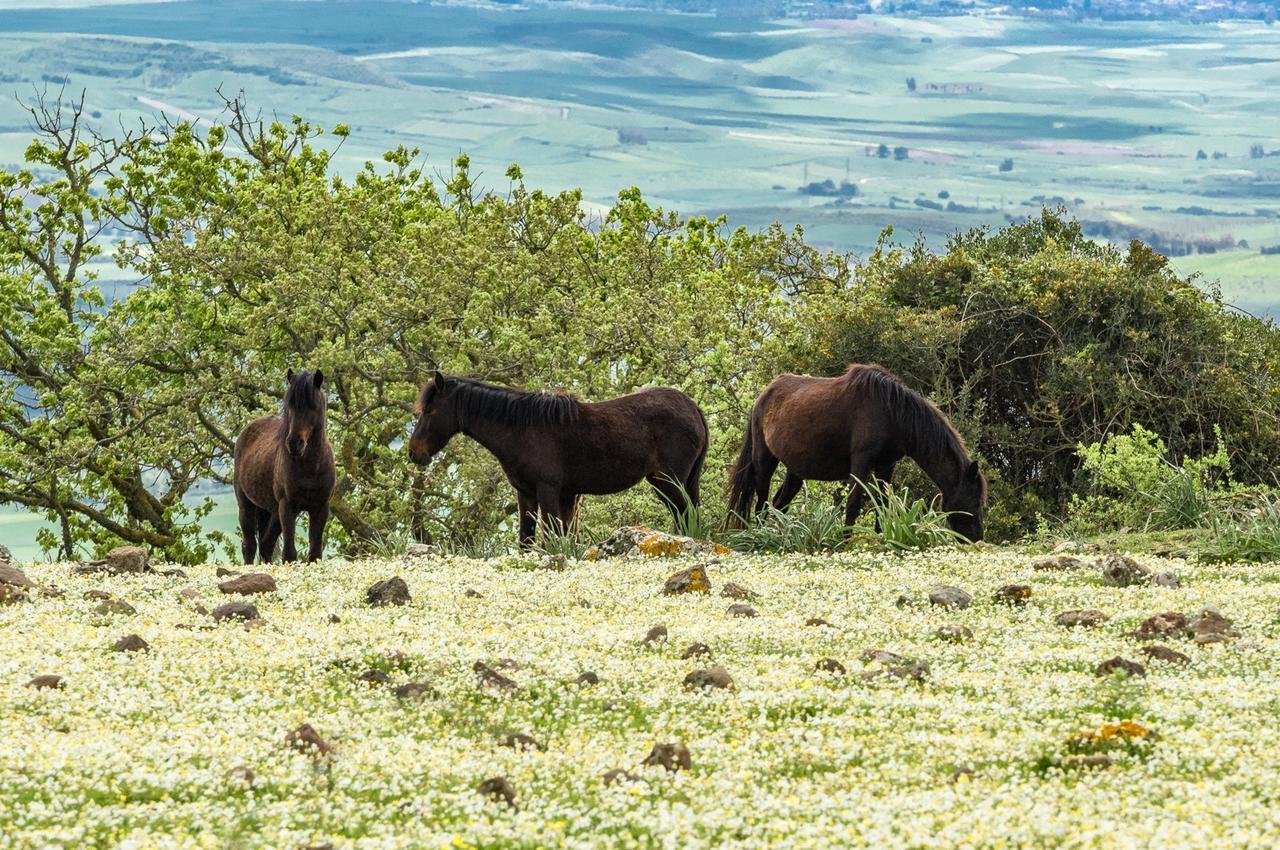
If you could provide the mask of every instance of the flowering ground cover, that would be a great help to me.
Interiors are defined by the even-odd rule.
[[[1208,566],[1139,556],[1152,570],[1175,572],[1182,586],[1109,586],[1092,562],[1064,570],[1034,570],[1035,555],[1011,549],[911,555],[729,556],[711,560],[616,558],[540,570],[537,559],[472,560],[433,558],[269,567],[277,588],[250,596],[220,593],[214,566],[187,568],[187,576],[75,574],[69,565],[28,565],[26,576],[60,591],[0,606],[0,843],[5,847],[671,847],[1260,847],[1280,837],[1280,566]],[[705,563],[711,592],[698,591],[662,592],[671,572]],[[405,605],[370,606],[367,588],[397,574],[412,597]],[[973,597],[966,609],[930,603],[936,584],[954,585]],[[230,601],[255,605],[261,620],[214,619],[212,610]]]

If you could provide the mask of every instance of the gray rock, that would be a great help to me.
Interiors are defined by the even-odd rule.
[[[928,592],[928,599],[931,604],[954,609],[965,609],[971,606],[972,596],[960,588],[948,585],[936,585]]]
[[[508,748],[518,750],[530,750],[545,751],[545,747],[543,744],[527,734],[519,733],[511,733],[501,737],[498,743],[500,747]]]
[[[1082,560],[1074,557],[1063,555],[1056,555],[1038,559],[1032,563],[1032,569],[1038,571],[1062,571],[1082,569],[1088,565]]]
[[[249,603],[235,602],[216,607],[212,612],[213,620],[218,621],[229,620],[256,621],[261,619],[257,607]]]
[[[741,585],[734,582],[728,582],[722,587],[721,596],[737,600],[748,601],[756,599],[758,594]]]
[[[1154,575],[1151,579],[1151,585],[1174,589],[1179,588],[1181,585],[1179,576],[1171,571],[1162,571]]]
[[[689,645],[682,654],[681,658],[685,660],[710,655],[710,648],[705,644],[700,642],[696,642]]]
[[[65,686],[61,676],[49,674],[36,676],[27,683],[27,687],[38,689],[63,689]]]
[[[9,549],[1,543],[0,546],[0,562],[6,562],[13,563],[14,559]]]
[[[756,610],[751,606],[745,603],[735,603],[729,607],[728,612],[731,616],[739,618],[753,618],[757,616]]]
[[[624,782],[635,782],[640,780],[640,777],[628,771],[619,768],[615,768],[608,771],[602,776],[602,780],[605,786],[610,786]]]
[[[643,644],[647,644],[664,641],[668,638],[668,627],[664,624],[658,624],[649,629],[642,641]]]
[[[862,661],[878,663],[882,665],[905,665],[913,663],[913,659],[908,658],[895,653],[878,648],[872,648],[863,651],[860,657]]]
[[[817,661],[814,668],[819,672],[831,673],[837,675],[845,675],[846,669],[842,663],[832,658],[822,658]]]
[[[405,605],[410,602],[411,598],[406,584],[400,576],[394,576],[389,579],[377,582],[366,591],[366,600],[369,605],[376,607]]]
[[[0,584],[0,605],[4,605],[17,604],[29,601],[29,597],[23,589],[13,585],[7,584]]]
[[[575,684],[582,686],[593,686],[598,684],[600,680],[599,676],[593,671],[585,671],[575,679]]]
[[[556,553],[544,556],[539,563],[539,569],[554,571],[564,571],[568,565],[568,561],[567,556],[562,553]]]
[[[1147,584],[1151,581],[1152,571],[1132,558],[1124,555],[1112,554],[1098,562],[1104,584],[1116,587],[1124,587]]]
[[[433,693],[433,689],[427,682],[412,682],[395,687],[392,692],[399,700],[414,699]]]
[[[112,572],[119,573],[140,573],[146,571],[149,565],[149,553],[146,548],[138,546],[120,546],[112,549],[108,552],[105,560],[107,569]]]
[[[406,552],[406,558],[427,558],[436,555],[436,550],[434,546],[430,544],[415,542],[408,545]]]

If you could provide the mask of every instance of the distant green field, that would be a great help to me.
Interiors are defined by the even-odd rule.
[[[548,188],[581,186],[592,207],[607,206],[620,188],[638,184],[651,198],[686,213],[727,213],[735,223],[802,223],[820,244],[866,252],[885,225],[938,240],[957,229],[996,223],[1061,202],[1099,234],[1123,243],[1137,234],[1165,243],[1213,242],[1216,253],[1178,258],[1179,268],[1220,280],[1228,299],[1269,315],[1280,313],[1280,255],[1262,256],[1258,248],[1280,243],[1280,112],[1273,108],[1280,67],[1278,30],[1259,24],[1045,22],[987,16],[772,22],[588,9],[476,8],[383,2],[194,2],[65,8],[26,0],[0,5],[0,85],[20,95],[68,77],[71,91],[85,89],[97,123],[106,130],[157,112],[217,121],[217,89],[242,90],[269,115],[303,114],[328,125],[345,121],[355,130],[337,160],[347,173],[399,143],[419,147],[429,167],[443,170],[460,150],[469,153],[491,187],[502,190],[506,165],[518,160],[533,183]],[[17,161],[29,137],[27,121],[12,98],[0,100],[0,163]],[[854,183],[859,193],[851,199],[805,195],[798,187],[823,180]]]

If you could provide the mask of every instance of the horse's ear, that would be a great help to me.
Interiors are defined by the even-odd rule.
[[[445,377],[440,371],[436,371],[433,377],[433,381],[436,388],[439,391],[443,390],[445,386]]]
[[[294,375],[291,368],[288,368],[286,372],[286,382],[291,383],[293,379]]]
[[[313,381],[315,388],[319,389],[322,385],[324,380],[324,373],[318,369],[314,372]]]
[[[977,482],[976,481],[980,480],[980,471],[977,461],[969,461],[968,465],[965,472],[967,478],[971,481]]]

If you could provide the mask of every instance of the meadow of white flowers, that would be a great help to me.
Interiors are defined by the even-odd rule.
[[[666,575],[693,561],[617,558],[547,570],[515,557],[486,562],[441,558],[270,567],[280,589],[253,597],[262,623],[215,622],[200,610],[225,603],[212,566],[187,569],[188,576],[74,574],[68,565],[26,565],[28,577],[63,592],[0,607],[0,847],[49,848],[772,847],[1265,847],[1280,839],[1280,565],[1213,567],[1147,557],[1152,568],[1178,571],[1182,588],[1103,586],[1095,569],[1038,573],[1026,552],[985,550],[914,555],[728,556],[709,564],[710,594],[662,595]],[[1131,633],[1144,618],[1163,611],[1196,612],[1216,605],[1241,637],[1204,646],[1179,635],[1160,641],[1190,657],[1183,665],[1149,659]],[[366,605],[365,588],[394,574],[405,578],[413,601],[397,608]],[[929,664],[924,682],[883,672],[887,665],[861,656],[875,648]],[[692,766],[675,772],[643,762],[656,743],[687,745]],[[755,617],[731,616],[721,587],[730,580],[755,592]],[[940,581],[974,595],[966,611],[931,606],[925,596]],[[686,689],[687,673],[721,665],[733,680],[733,689]],[[286,735],[307,722],[333,749],[325,755],[286,746]],[[1144,664],[1146,677],[1094,676],[1097,664],[1116,655]],[[1054,622],[1067,609],[1099,609],[1110,618],[1097,628],[1067,628]],[[992,594],[1010,582],[1032,587],[1024,606],[995,601]],[[512,804],[477,792],[480,783],[501,775],[510,784]],[[472,668],[480,660],[517,687],[485,686]],[[137,610],[110,614],[90,590],[106,591]],[[126,634],[139,634],[150,650],[117,653],[111,646]],[[935,634],[945,624],[968,627],[973,639],[954,643]],[[1109,767],[1074,763],[1079,752],[1109,755]],[[42,673],[62,676],[62,688],[28,687]],[[401,698],[395,687],[426,682],[426,693]],[[845,674],[814,670],[823,657],[841,662]],[[531,736],[538,746],[504,746],[512,734]],[[694,642],[706,643],[710,656],[682,658]],[[642,641],[658,623],[667,626],[666,639]],[[602,776],[614,768],[630,773],[607,785]]]

